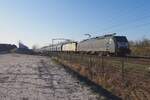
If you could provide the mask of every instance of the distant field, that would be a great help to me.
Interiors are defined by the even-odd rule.
[[[138,55],[139,57],[139,55],[142,56],[150,56],[150,47],[131,47],[131,51],[132,53],[130,54],[134,55]]]

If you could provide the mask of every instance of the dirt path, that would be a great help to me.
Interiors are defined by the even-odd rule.
[[[0,100],[98,100],[103,97],[101,95],[101,97],[97,94],[92,92],[92,91],[89,87],[85,86],[84,86],[75,78],[74,78],[66,72],[66,70],[62,67],[53,63],[50,59],[46,57],[36,56],[25,55],[13,54],[7,54],[3,55],[0,55]]]

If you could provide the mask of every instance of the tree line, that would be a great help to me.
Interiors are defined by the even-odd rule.
[[[150,56],[150,39],[146,38],[142,38],[144,39],[133,41],[129,41],[130,46],[132,54],[131,52],[131,55],[135,55],[146,56]]]

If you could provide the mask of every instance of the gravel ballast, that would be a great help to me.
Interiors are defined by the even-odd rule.
[[[50,58],[46,57],[38,56],[27,55],[15,54],[2,54],[4,55],[0,55],[0,100],[98,100],[103,97],[96,93],[91,90],[88,86],[81,84],[81,82],[71,75],[61,66],[54,63],[53,62]]]

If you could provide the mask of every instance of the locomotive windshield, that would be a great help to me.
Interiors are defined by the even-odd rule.
[[[117,42],[128,42],[126,37],[124,36],[117,36],[113,37],[115,38]]]

